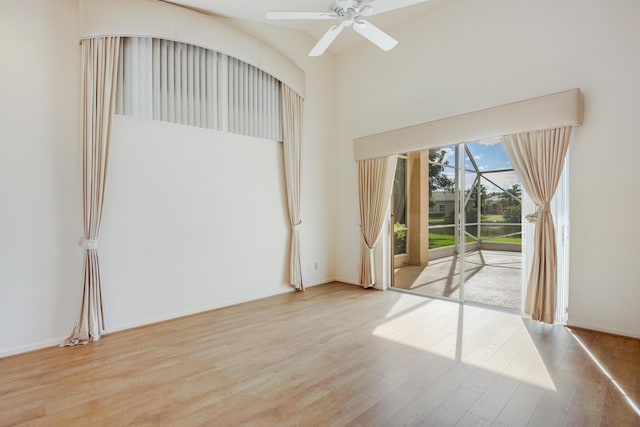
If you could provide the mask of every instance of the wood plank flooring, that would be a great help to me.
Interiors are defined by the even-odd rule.
[[[290,293],[106,336],[100,341],[83,347],[46,349],[0,360],[0,425],[64,426],[85,425],[99,426],[154,425],[207,426],[354,426],[546,426],[640,426],[640,417],[633,407],[640,405],[640,340],[538,324],[507,313],[393,292],[380,292],[337,283],[313,287],[302,293]]]

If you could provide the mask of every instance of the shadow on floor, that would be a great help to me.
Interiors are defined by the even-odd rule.
[[[479,250],[467,253],[464,261],[465,279],[465,300],[520,311],[522,296],[522,254],[518,252]],[[459,300],[460,294],[460,262],[459,257],[454,255],[430,261],[426,267],[420,266],[404,266],[394,269],[394,288],[405,289],[431,296],[440,296]]]

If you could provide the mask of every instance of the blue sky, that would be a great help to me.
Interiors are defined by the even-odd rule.
[[[503,145],[499,138],[486,140],[467,143],[467,144],[478,166],[481,171],[487,171],[512,168],[512,164],[509,160]],[[514,184],[519,184],[519,180],[514,172],[502,172],[498,173],[490,173],[485,176],[504,188],[509,188]],[[453,146],[445,147],[447,154],[445,158],[451,165],[455,165],[455,155]],[[483,184],[489,193],[500,190],[483,179]],[[473,181],[475,174],[468,173],[465,179],[467,181]],[[474,169],[467,157],[466,164],[466,169]],[[453,179],[453,169],[447,169],[446,174]],[[473,182],[465,182],[465,187],[469,187]]]

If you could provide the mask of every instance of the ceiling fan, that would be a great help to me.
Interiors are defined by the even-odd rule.
[[[423,2],[427,0],[335,0],[331,5],[328,12],[267,12],[266,18],[273,20],[326,20],[337,19],[338,23],[329,29],[310,52],[308,56],[319,56],[323,54],[344,28],[350,26],[358,33],[385,51],[389,50],[396,46],[397,41],[380,29],[362,18]]]

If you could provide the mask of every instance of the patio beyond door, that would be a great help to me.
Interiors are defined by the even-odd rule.
[[[520,184],[500,140],[474,142],[410,153],[399,158],[393,193],[392,213],[393,233],[393,270],[392,287],[426,295],[495,306],[520,312],[522,304],[522,193]]]

